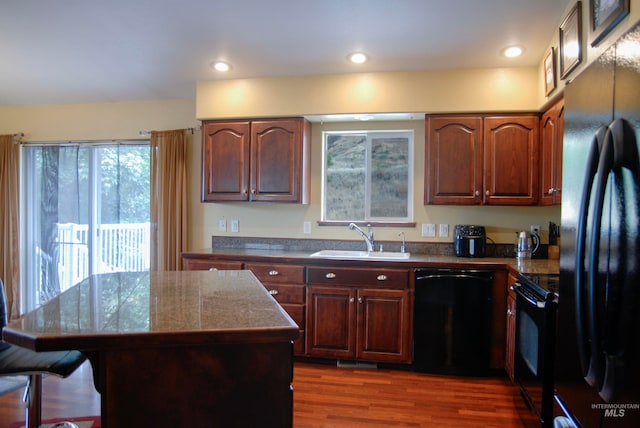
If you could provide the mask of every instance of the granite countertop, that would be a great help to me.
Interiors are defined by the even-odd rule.
[[[513,257],[501,257],[467,258],[448,255],[432,255],[416,253],[411,253],[410,259],[402,260],[334,259],[309,257],[315,251],[307,250],[291,250],[276,248],[267,249],[245,248],[207,248],[209,249],[196,250],[183,253],[183,256],[199,258],[213,256],[230,260],[237,259],[247,260],[247,258],[255,260],[264,259],[274,259],[288,261],[295,261],[306,264],[329,263],[379,263],[402,265],[406,265],[410,267],[457,267],[466,268],[471,267],[500,268],[510,268],[517,272],[525,274],[559,274],[559,261],[550,259],[530,259],[522,262]]]
[[[184,345],[207,343],[237,343],[253,341],[292,340],[298,335],[298,327],[249,270],[208,272],[204,271],[114,273],[91,276],[32,312],[9,324],[4,331],[4,340],[38,351],[73,349],[89,350],[147,346]]]

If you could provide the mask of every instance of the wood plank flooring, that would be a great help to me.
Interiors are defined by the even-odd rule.
[[[531,418],[522,419],[520,415],[527,413],[517,390],[505,377],[474,378],[428,375],[401,370],[375,369],[295,362],[294,372],[294,428],[421,427],[511,427],[522,428]],[[93,386],[90,364],[86,363],[66,380],[48,376],[43,382],[43,419],[79,416],[98,415],[100,411],[99,396]],[[22,399],[23,389],[0,396],[0,427],[5,427],[16,421],[25,420]]]

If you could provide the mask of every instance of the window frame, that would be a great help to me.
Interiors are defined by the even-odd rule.
[[[317,224],[321,226],[338,226],[347,225],[352,222],[358,224],[369,224],[379,226],[415,226],[414,217],[414,185],[415,143],[415,130],[410,128],[386,128],[380,129],[336,130],[322,130],[322,160],[321,183],[321,219]],[[366,137],[366,147],[365,172],[366,176],[365,191],[365,219],[327,220],[326,182],[327,178],[327,138],[332,135],[362,135]],[[406,137],[408,146],[407,161],[407,217],[371,217],[371,190],[372,140],[376,137],[387,137],[391,138]]]

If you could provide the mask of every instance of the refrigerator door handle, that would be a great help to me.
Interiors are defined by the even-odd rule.
[[[591,143],[587,160],[586,170],[582,193],[580,210],[578,216],[578,225],[576,233],[576,255],[574,286],[576,326],[577,345],[582,373],[585,379],[589,371],[590,357],[589,343],[590,338],[585,315],[585,308],[584,289],[586,284],[585,273],[585,260],[588,214],[591,198],[591,190],[597,171],[599,159],[607,127],[602,126],[596,132]]]
[[[605,364],[602,383],[599,389],[599,395],[608,402],[615,400],[624,382],[625,372],[626,344],[624,338],[619,336],[624,329],[625,320],[632,319],[634,313],[637,309],[633,307],[635,299],[624,292],[632,289],[636,284],[637,279],[635,273],[638,269],[631,257],[620,257],[618,263],[616,272],[608,272],[616,277],[616,281],[608,281],[605,313],[606,319],[605,332],[608,342],[604,344],[604,350]],[[613,166],[616,182],[621,186],[622,198],[630,195],[634,197],[630,207],[633,211],[630,216],[637,218],[640,211],[638,196],[638,190],[640,186],[640,170],[638,149],[634,129],[625,119],[616,119],[610,126],[610,133],[613,141],[614,157]],[[629,234],[628,230],[619,234],[620,240],[617,245],[621,252],[628,248],[629,239],[638,241],[637,231]],[[621,168],[627,168],[631,174],[632,189],[624,189],[624,180]],[[627,216],[627,206],[624,202],[619,204],[621,212],[620,224],[624,224]],[[637,242],[632,242],[631,252],[635,253],[634,249]]]
[[[590,231],[590,241],[588,251],[589,262],[587,276],[586,305],[586,319],[588,334],[590,341],[590,356],[589,369],[584,379],[599,391],[602,387],[605,367],[604,355],[602,347],[601,324],[601,317],[598,311],[598,280],[600,256],[601,225],[606,190],[610,175],[614,167],[614,143],[610,127],[606,132],[600,155],[594,186],[592,219]]]

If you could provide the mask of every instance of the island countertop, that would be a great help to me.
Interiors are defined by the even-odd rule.
[[[91,276],[32,312],[11,323],[5,328],[4,337],[9,342],[37,351],[76,349],[87,351],[106,348],[113,349],[137,347],[171,346],[292,340],[298,336],[298,326],[269,294],[251,272],[245,271],[216,271],[114,273]]]

